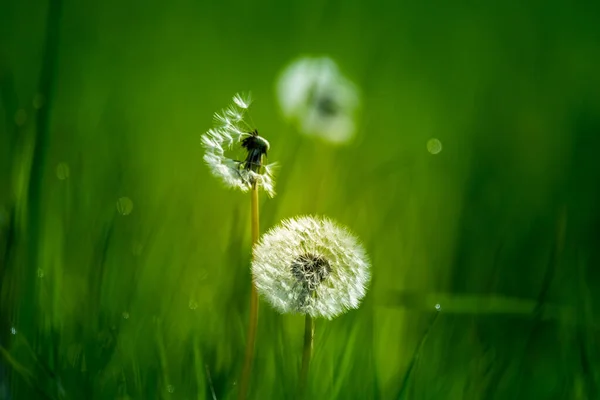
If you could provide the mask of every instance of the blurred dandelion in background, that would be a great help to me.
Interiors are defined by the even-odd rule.
[[[347,230],[329,219],[308,216],[285,220],[263,236],[254,250],[254,260],[252,264],[252,272],[258,291],[271,303],[274,308],[283,313],[299,313],[331,319],[351,309],[358,308],[366,292],[366,288],[370,280],[370,263],[364,249],[356,237]]]
[[[215,126],[202,136],[202,143],[206,151],[204,158],[214,176],[220,178],[228,187],[240,189],[245,192],[251,189],[254,184],[263,188],[272,198],[275,194],[273,173],[275,164],[263,164],[262,158],[267,155],[270,146],[268,141],[259,135],[257,130],[247,119],[249,109],[252,103],[250,94],[244,95],[236,94],[233,98],[233,104],[220,112],[214,115]],[[242,152],[246,154],[240,159],[233,158],[236,152]],[[231,157],[225,153],[233,153]]]
[[[294,124],[301,133],[318,137],[335,144],[340,144],[348,142],[354,137],[356,130],[356,113],[360,106],[360,100],[357,88],[352,82],[342,75],[337,65],[330,57],[304,57],[294,61],[285,68],[279,78],[276,85],[278,101],[284,117]]]

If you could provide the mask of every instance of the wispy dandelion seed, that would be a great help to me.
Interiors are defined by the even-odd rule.
[[[277,310],[283,313],[299,313],[331,319],[351,309],[358,308],[366,292],[366,288],[370,280],[370,263],[364,249],[355,236],[345,228],[326,218],[304,216],[286,220],[266,233],[255,248],[252,272],[257,289]]]
[[[270,146],[268,141],[259,135],[258,130],[251,125],[246,119],[252,100],[250,95],[236,94],[233,98],[233,104],[214,115],[214,127],[202,135],[202,143],[206,151],[204,159],[214,175],[222,180],[228,187],[240,189],[245,192],[251,189],[255,185],[265,190],[272,198],[275,194],[274,185],[274,174],[275,163],[264,164],[262,160],[266,156]],[[235,158],[236,153],[244,155]]]

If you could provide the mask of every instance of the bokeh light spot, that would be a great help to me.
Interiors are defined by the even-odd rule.
[[[434,155],[435,155],[441,152],[442,148],[442,143],[436,138],[432,138],[428,140],[427,144],[427,148],[428,152]]]
[[[57,165],[56,172],[57,176],[59,180],[64,180],[68,179],[70,174],[70,170],[68,164],[62,162]]]
[[[120,214],[125,216],[130,214],[132,212],[133,208],[133,203],[131,199],[127,197],[121,197],[117,202],[117,210]]]

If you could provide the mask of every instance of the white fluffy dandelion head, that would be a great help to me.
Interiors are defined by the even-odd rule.
[[[301,313],[316,317],[331,319],[351,309],[358,308],[363,297],[370,279],[370,262],[363,247],[355,236],[348,230],[329,219],[310,216],[304,216],[285,220],[262,236],[253,253],[252,273],[258,292],[281,313]]]
[[[263,156],[267,154],[270,146],[268,141],[259,135],[257,130],[247,121],[248,111],[252,103],[251,95],[236,94],[233,98],[233,104],[214,115],[214,127],[202,135],[202,143],[205,149],[204,159],[213,174],[220,179],[229,187],[247,191],[255,184],[265,190],[272,198],[275,194],[274,185],[274,173],[275,164],[262,164]]]
[[[305,57],[292,62],[282,73],[277,83],[277,93],[280,106],[284,116],[297,125],[298,129],[304,134],[318,136],[333,143],[340,144],[348,141],[354,136],[356,129],[356,112],[360,104],[358,92],[354,84],[342,75],[334,61],[327,57]]]

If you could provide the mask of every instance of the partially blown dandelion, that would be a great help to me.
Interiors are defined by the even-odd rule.
[[[244,191],[251,191],[251,221],[252,243],[258,242],[259,236],[259,201],[258,190],[262,187],[271,197],[275,196],[273,173],[274,164],[264,164],[263,160],[266,156],[269,149],[269,142],[260,136],[256,128],[246,121],[248,110],[252,103],[249,93],[246,97],[237,93],[233,98],[233,104],[214,116],[215,126],[202,136],[202,143],[206,150],[204,157],[213,174],[219,178],[229,187],[238,188]],[[255,344],[258,316],[258,296],[255,285],[252,283],[250,297],[250,311],[245,356],[238,394],[238,399],[245,400],[248,393]],[[242,157],[234,158],[237,152]]]
[[[370,263],[364,249],[354,235],[328,218],[319,218],[307,216],[286,220],[265,234],[254,249],[254,259],[252,265],[252,274],[258,291],[279,311],[285,313],[300,313],[315,317],[333,318],[351,309],[357,308],[366,292],[366,287],[370,280]]]
[[[214,115],[215,126],[202,136],[202,143],[206,151],[204,158],[214,175],[222,180],[227,186],[240,189],[245,192],[255,186],[263,188],[272,198],[275,194],[273,172],[275,164],[263,164],[262,159],[266,156],[270,146],[268,141],[259,135],[257,129],[251,126],[246,120],[249,108],[252,103],[250,95],[244,96],[237,93],[233,98],[233,104],[220,112]],[[246,153],[241,160],[233,157],[237,153]]]

